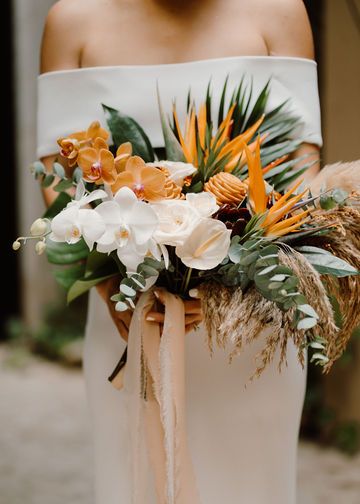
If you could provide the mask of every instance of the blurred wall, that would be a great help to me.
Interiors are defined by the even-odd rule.
[[[360,37],[359,28],[346,0],[324,0],[322,47],[322,101],[324,144],[323,156],[326,163],[332,163],[338,161],[348,161],[360,158],[359,114],[360,110]],[[355,3],[360,9],[360,2]]]
[[[15,43],[15,62],[16,107],[17,125],[15,146],[17,146],[18,196],[20,206],[18,227],[21,233],[27,234],[32,221],[44,212],[44,206],[40,197],[40,191],[28,168],[31,162],[36,159],[36,84],[39,71],[39,63],[40,45],[44,22],[48,10],[56,0],[13,0]],[[21,252],[21,293],[23,297],[24,316],[25,322],[28,326],[33,327],[40,323],[43,307],[56,296],[55,284],[45,257],[38,257],[34,251],[34,244],[30,242]]]

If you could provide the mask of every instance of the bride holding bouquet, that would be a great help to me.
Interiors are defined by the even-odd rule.
[[[164,207],[153,194],[179,198],[177,218],[184,224],[190,204],[221,229],[221,245],[227,249],[216,265],[227,272],[237,252],[245,252],[228,221],[232,198],[241,187],[249,205],[235,200],[248,231],[251,217],[259,210],[276,214],[284,202],[295,211],[284,225],[285,211],[267,227],[260,218],[254,236],[291,233],[307,223],[308,209],[299,214],[299,196],[286,193],[286,179],[295,193],[291,159],[301,158],[295,169],[306,162],[309,168],[302,176],[309,182],[317,173],[322,142],[316,68],[311,31],[302,0],[59,0],[49,12],[43,36],[38,111],[38,156],[51,174],[54,160],[61,163],[68,177],[73,177],[75,165],[82,171],[83,183],[75,201],[85,201],[84,212],[95,212],[103,218],[123,197],[134,206],[126,225],[138,218],[136,227],[150,233],[153,212],[162,223]],[[200,263],[189,263],[189,250],[181,243],[156,237],[162,261],[177,261],[170,248],[175,245],[181,269],[159,271],[159,278],[175,279],[152,287],[133,275],[133,282],[120,285],[120,274],[106,275],[91,288],[84,351],[84,367],[94,440],[96,504],[215,504],[219,503],[288,504],[296,502],[296,463],[299,426],[305,391],[307,356],[290,337],[287,345],[273,351],[259,377],[251,381],[256,358],[280,330],[272,318],[229,364],[228,354],[219,344],[208,347],[209,331],[221,303],[221,289],[209,292],[193,279]],[[150,272],[144,265],[150,249],[136,263],[135,252],[117,253],[128,272]],[[43,193],[49,207],[59,195],[59,178],[66,179],[58,163],[54,178],[48,179]],[[316,323],[317,314],[301,301],[300,309],[303,329]],[[59,242],[65,225],[60,214],[53,221],[51,236]],[[95,240],[98,253],[115,251],[100,235]],[[164,162],[165,156],[190,170],[172,175],[173,164]],[[222,336],[240,347],[246,332],[236,336],[225,332]],[[89,210],[96,196],[85,199],[90,186],[104,202]],[[185,296],[175,287],[176,271],[187,271],[181,283]],[[83,214],[83,238],[87,241],[86,227],[96,214]],[[197,258],[215,239],[213,235],[194,251]],[[220,152],[212,172],[206,172],[217,145]],[[247,96],[248,108],[240,113],[239,99]],[[118,239],[128,240],[130,227],[123,227]],[[125,136],[136,128],[140,144]],[[114,147],[109,149],[109,132],[104,128],[106,116]],[[199,239],[200,231],[193,231],[192,245]],[[271,283],[282,282],[288,274],[280,275]],[[268,296],[259,280],[258,287],[267,300]],[[114,368],[113,385],[106,379]],[[157,183],[146,185],[151,174]],[[288,126],[286,134],[275,131]],[[279,358],[287,364],[278,369]],[[66,188],[73,198],[71,182]],[[123,130],[125,116],[129,130]],[[240,91],[227,102],[234,90]],[[198,207],[211,204],[211,210]]]

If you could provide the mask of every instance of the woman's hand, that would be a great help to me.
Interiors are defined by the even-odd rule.
[[[187,300],[183,301],[185,309],[185,328],[186,334],[192,330],[197,327],[199,323],[203,320],[203,316],[200,299],[194,299],[192,300]],[[164,313],[156,310],[148,312],[146,319],[147,321],[160,323],[160,324],[164,322]],[[163,293],[161,289],[155,289],[154,293],[158,300],[161,307],[165,304]]]
[[[100,283],[96,286],[98,292],[107,305],[111,316],[122,338],[126,341],[128,340],[129,328],[132,316],[132,310],[129,308],[128,310],[119,312],[115,310],[116,303],[110,299],[111,297],[119,292],[120,276],[114,276]]]

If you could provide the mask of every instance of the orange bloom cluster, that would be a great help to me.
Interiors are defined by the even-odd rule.
[[[199,144],[202,150],[205,151],[205,160],[209,158],[210,150],[213,152],[219,149],[217,156],[219,160],[229,155],[229,159],[224,168],[224,172],[232,172],[235,168],[245,163],[244,145],[248,144],[261,125],[264,119],[264,115],[249,128],[246,131],[230,140],[230,135],[233,124],[233,115],[236,104],[231,107],[215,133],[210,140],[210,148],[206,146],[207,122],[207,114],[206,105],[204,102],[200,107],[198,115],[196,113],[195,106],[191,107],[187,115],[185,126],[184,134],[182,134],[175,105],[173,108],[173,114],[176,130],[186,161],[197,167],[199,158],[198,154]],[[255,148],[256,142],[254,141],[248,147],[252,152]],[[262,135],[260,139],[261,144],[267,136]]]
[[[132,144],[127,142],[120,145],[114,157],[106,141],[110,134],[100,126],[99,122],[94,121],[87,130],[74,133],[65,138],[57,139],[60,147],[60,154],[68,160],[69,166],[73,167],[77,164],[82,171],[84,180],[99,185],[104,183],[110,185],[113,193],[117,192],[120,188],[125,186],[131,188],[139,199],[144,199],[148,201],[155,201],[161,199],[175,199],[183,197],[181,188],[171,180],[169,172],[161,167],[149,166],[138,156],[132,156]]]
[[[293,186],[281,197],[276,197],[275,203],[268,209],[269,198],[273,195],[267,195],[264,177],[264,170],[262,169],[260,155],[260,141],[258,140],[256,144],[255,152],[251,152],[246,145],[245,148],[249,172],[248,185],[248,198],[254,214],[265,214],[265,219],[259,223],[265,232],[265,235],[273,237],[286,235],[291,232],[297,231],[300,227],[308,219],[309,211],[294,210],[294,206],[300,201],[307,191],[307,189],[297,195],[293,195],[295,190],[301,185],[302,179]]]

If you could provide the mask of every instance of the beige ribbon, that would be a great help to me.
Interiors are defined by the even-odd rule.
[[[159,324],[146,321],[146,315],[153,306],[156,298],[151,290],[141,294],[134,311],[129,331],[127,363],[124,374],[124,391],[127,391],[129,416],[131,435],[132,495],[132,504],[148,504],[149,500],[150,484],[155,485],[158,504],[200,504],[194,473],[187,442],[185,410],[185,323],[184,304],[180,298],[165,291],[165,318],[162,331]]]

